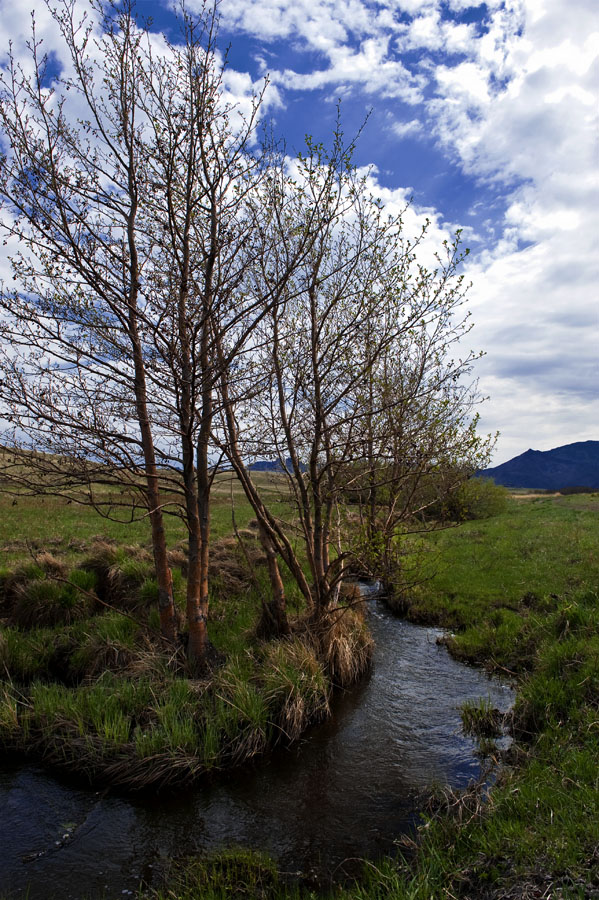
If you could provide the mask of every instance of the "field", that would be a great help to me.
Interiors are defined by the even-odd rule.
[[[518,495],[503,514],[440,531],[426,538],[427,581],[396,601],[407,618],[445,626],[450,651],[463,660],[511,675],[519,688],[510,720],[501,724],[485,705],[463,710],[464,726],[479,736],[480,749],[494,772],[490,794],[477,785],[463,795],[435,793],[414,841],[404,845],[405,859],[372,861],[359,884],[333,892],[338,900],[451,900],[530,900],[541,897],[582,900],[599,894],[599,495],[533,496]],[[0,653],[7,672],[0,722],[7,744],[11,728],[21,727],[55,763],[62,753],[69,762],[69,741],[79,729],[95,729],[90,771],[117,773],[125,744],[130,768],[132,740],[141,783],[144,779],[143,759],[157,756],[187,777],[199,768],[218,768],[261,749],[271,737],[272,722],[289,729],[300,708],[315,718],[326,713],[329,691],[321,666],[300,635],[287,655],[266,644],[243,655],[259,609],[261,567],[256,554],[258,582],[216,585],[213,600],[213,640],[228,661],[218,674],[218,691],[203,687],[212,713],[198,715],[198,692],[179,674],[159,665],[148,632],[123,612],[96,616],[94,630],[123,665],[92,684],[93,666],[104,657],[85,618],[60,627],[3,629]],[[99,546],[147,545],[146,522],[115,525],[70,502],[2,497],[0,537],[8,570],[33,564],[43,549],[76,567]],[[314,897],[300,885],[288,885],[269,861],[244,851],[177,865],[166,888],[152,898],[219,900],[230,897]],[[220,483],[214,508],[215,547],[224,572],[235,575],[236,543],[231,540],[231,485]],[[136,602],[127,612],[151,625],[144,598],[150,595],[147,550],[128,551],[128,560],[113,563],[127,577],[137,570],[138,580],[131,589]],[[249,509],[235,488],[235,521],[249,552],[256,552]],[[498,723],[508,727],[514,742],[506,754],[498,750],[493,739]],[[67,679],[51,680],[59,659],[75,684],[89,685],[75,700]],[[184,545],[180,524],[173,518],[169,540],[173,547]],[[162,684],[160,697],[152,694],[154,678]],[[134,671],[138,692],[127,686]],[[205,755],[199,761],[196,748],[200,739]],[[289,515],[288,505],[280,502],[281,514]],[[184,584],[183,569],[178,576],[179,592]]]
[[[115,503],[111,518],[100,515],[93,509],[76,501],[57,497],[13,496],[0,493],[0,546],[3,564],[7,566],[30,558],[32,549],[44,549],[74,559],[88,548],[97,538],[114,540],[120,544],[140,544],[149,546],[150,532],[148,520],[141,511],[133,518],[124,510],[117,507],[118,495],[114,494]],[[231,534],[233,514],[238,528],[245,528],[253,514],[237,481],[231,475],[223,473],[217,479],[213,489],[212,522],[213,535],[217,538]],[[174,507],[168,507],[165,524],[169,547],[185,540],[185,527],[179,516],[174,514]],[[276,477],[265,473],[254,473],[254,479],[271,494],[273,503],[285,514],[288,506],[280,501],[280,492]],[[103,499],[110,499],[111,492],[104,488]]]
[[[508,724],[514,742],[505,755],[494,746],[494,712],[482,706],[463,710],[464,725],[480,735],[480,748],[495,773],[490,793],[478,785],[461,795],[441,791],[432,797],[414,842],[405,842],[405,861],[377,860],[365,864],[363,879],[349,890],[341,887],[331,894],[338,900],[532,900],[539,898],[583,900],[599,895],[599,518],[599,495],[523,497],[513,499],[504,515],[470,522],[429,537],[432,577],[411,597],[402,599],[403,612],[417,621],[441,622],[452,632],[447,641],[453,654],[492,669],[511,672],[518,686],[517,701]],[[224,900],[228,897],[284,898],[316,896],[297,887],[288,887],[263,859],[243,854],[192,862],[173,873],[168,890],[156,896],[186,900]]]

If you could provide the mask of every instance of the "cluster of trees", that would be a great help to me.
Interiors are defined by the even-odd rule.
[[[216,44],[217,18],[212,6],[196,19],[181,15],[181,42],[170,44],[136,23],[131,4],[97,6],[98,20],[78,19],[75,0],[63,0],[53,14],[71,60],[59,77],[52,73],[33,30],[27,67],[11,58],[2,76],[0,97],[2,225],[15,279],[1,290],[0,411],[6,424],[1,442],[13,450],[3,478],[32,490],[69,494],[109,515],[123,515],[104,486],[117,487],[124,510],[150,518],[163,635],[170,641],[178,637],[163,517],[171,512],[184,518],[189,538],[187,597],[190,664],[202,666],[207,646],[210,491],[221,462],[233,468],[255,512],[271,581],[270,625],[279,634],[288,631],[281,565],[295,578],[315,622],[335,603],[347,563],[371,569],[392,555],[397,535],[426,507],[485,464],[489,445],[477,437],[472,409],[476,394],[464,384],[475,355],[455,359],[452,350],[467,331],[459,240],[445,244],[429,269],[417,259],[428,229],[412,237],[405,235],[401,216],[389,218],[352,162],[353,147],[338,127],[328,150],[309,141],[303,154],[291,161],[270,142],[256,138],[263,95],[254,95],[245,116],[227,101]],[[277,460],[298,514],[293,523],[277,518],[247,466],[255,458]],[[422,484],[434,476],[436,495],[423,500]]]

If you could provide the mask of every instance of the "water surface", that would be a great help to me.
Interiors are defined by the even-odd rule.
[[[76,787],[29,764],[6,767],[0,772],[0,889],[30,900],[71,900],[87,898],[121,898],[136,890],[142,880],[150,884],[168,858],[239,845],[268,851],[286,872],[312,873],[316,881],[324,882],[334,872],[351,871],[355,858],[378,856],[393,849],[393,839],[414,827],[423,790],[433,782],[462,787],[481,771],[472,741],[461,733],[458,707],[464,700],[490,696],[494,705],[506,710],[514,697],[510,687],[474,668],[457,663],[436,643],[440,630],[411,625],[390,615],[379,600],[372,600],[369,623],[376,643],[373,671],[365,681],[333,702],[334,717],[313,729],[292,749],[275,751],[249,771],[183,792],[130,798]]]

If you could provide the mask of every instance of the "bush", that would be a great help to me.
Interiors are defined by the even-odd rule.
[[[487,519],[506,512],[509,493],[505,487],[495,484],[492,479],[473,477],[461,484],[457,491],[445,498],[441,505],[440,518],[460,522],[470,520]]]
[[[93,597],[89,596],[95,584],[93,574],[74,569],[67,583],[35,574],[33,578],[21,582],[14,587],[14,600],[10,617],[10,623],[25,628],[60,625],[67,625],[88,615],[93,604]]]

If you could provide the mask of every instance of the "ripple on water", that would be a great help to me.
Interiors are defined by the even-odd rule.
[[[489,696],[495,706],[506,711],[513,699],[511,687],[477,669],[457,663],[437,641],[441,631],[412,625],[393,617],[378,600],[371,601],[370,625],[377,645],[372,673],[359,686],[336,699],[333,719],[314,728],[294,748],[274,752],[254,768],[217,783],[170,795],[129,799],[78,789],[29,765],[6,767],[0,774],[0,845],[3,849],[0,890],[10,890],[34,900],[72,900],[83,897],[122,897],[124,891],[136,891],[142,876],[147,877],[167,858],[242,844],[272,853],[286,871],[312,870],[325,875],[349,857],[373,856],[392,849],[392,839],[414,826],[419,793],[434,781],[460,788],[481,771],[472,740],[462,734],[458,707],[466,700]]]

